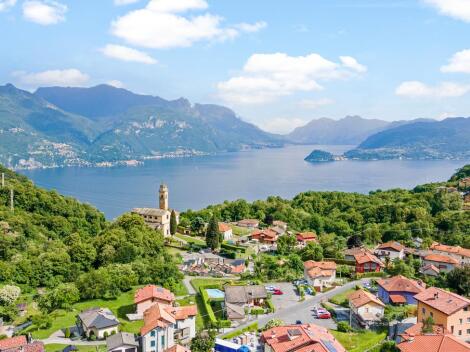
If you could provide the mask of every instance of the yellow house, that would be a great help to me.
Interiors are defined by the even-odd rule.
[[[417,319],[419,323],[431,316],[435,325],[441,325],[449,331],[455,336],[464,341],[470,341],[470,300],[466,298],[450,292],[435,287],[431,287],[415,296],[418,306]]]

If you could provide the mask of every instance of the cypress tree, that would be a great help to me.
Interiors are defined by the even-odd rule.
[[[174,210],[171,211],[170,220],[170,233],[171,235],[175,235],[177,231],[177,226],[176,215]]]
[[[206,233],[206,242],[207,246],[211,248],[213,250],[219,248],[220,244],[220,233],[218,227],[218,223],[217,219],[214,215],[211,219],[208,226]]]

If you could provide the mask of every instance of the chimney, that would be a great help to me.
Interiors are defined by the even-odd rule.
[[[437,292],[435,293],[434,294],[434,299],[438,299],[439,297],[439,293]]]

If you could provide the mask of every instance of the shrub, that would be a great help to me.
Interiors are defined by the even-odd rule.
[[[68,327],[66,328],[65,329],[64,334],[65,338],[70,338],[71,332],[70,333],[70,328]]]
[[[265,300],[269,313],[274,313],[275,311],[275,307],[271,299],[272,298],[268,298],[267,300],[266,298],[266,302]]]
[[[264,309],[260,307],[255,307],[251,309],[250,312],[251,315],[256,315],[256,316],[264,313]]]
[[[103,335],[104,339],[107,339],[109,335],[109,334],[106,330]]]
[[[337,323],[337,331],[342,332],[349,332],[353,330],[351,326],[346,322],[345,321],[341,321]]]

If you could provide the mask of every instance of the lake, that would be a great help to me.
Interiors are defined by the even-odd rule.
[[[111,219],[135,207],[154,207],[158,205],[157,193],[160,182],[168,183],[170,194],[170,206],[178,210],[199,209],[208,205],[241,198],[251,201],[274,195],[290,198],[303,191],[341,191],[366,193],[371,190],[395,188],[412,188],[416,185],[429,182],[447,180],[457,169],[467,162],[449,160],[427,161],[394,160],[382,161],[344,161],[312,164],[302,160],[314,149],[320,149],[339,154],[352,148],[352,146],[289,146],[284,148],[256,150],[200,157],[153,160],[139,167],[93,168],[65,168],[21,171],[39,186],[49,189],[55,189],[62,194],[69,195],[95,206]]]

